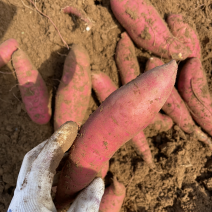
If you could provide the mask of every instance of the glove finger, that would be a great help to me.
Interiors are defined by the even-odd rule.
[[[34,200],[43,204],[47,208],[51,208],[53,203],[50,195],[51,191],[52,183],[55,172],[58,165],[64,154],[70,147],[75,139],[77,135],[78,127],[75,122],[67,122],[59,128],[47,141],[45,145],[40,153],[34,161],[31,166],[31,168],[27,174],[21,186],[21,190],[27,190],[25,195],[29,196],[33,196]]]
[[[35,147],[25,155],[23,160],[21,168],[19,173],[17,183],[17,187],[15,188],[19,189],[21,188],[28,172],[30,171],[32,164],[34,161],[38,156],[41,151],[47,142],[49,140],[47,140],[43,142],[42,143]]]
[[[67,122],[59,128],[48,140],[48,141],[44,147],[35,161],[33,162],[32,166],[32,170],[38,170],[36,169],[48,171],[54,175],[56,173],[56,169],[58,166],[64,154],[70,147],[74,141],[77,135],[78,129],[78,125],[74,122]],[[35,179],[37,181],[44,180],[46,179]],[[35,183],[35,182],[36,181],[32,182]]]
[[[93,181],[88,187],[81,191],[81,192],[77,197],[67,212],[83,212],[87,211],[92,212],[98,212],[102,197],[104,193],[104,183],[102,179],[101,178],[97,178],[93,180]]]

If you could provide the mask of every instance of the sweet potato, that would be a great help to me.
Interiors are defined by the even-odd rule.
[[[151,4],[148,0],[110,0],[111,8],[115,16],[121,25],[125,28],[129,35],[132,39],[138,46],[156,54],[162,57],[168,58],[172,58],[178,60],[184,60],[190,53],[189,49],[186,47],[172,35],[168,28],[166,24],[157,11]]]
[[[0,45],[0,68],[5,65],[11,60],[13,52],[17,50],[18,48],[18,42],[14,39],[9,39],[7,40],[1,44]]]
[[[116,63],[118,67],[121,78],[122,84],[125,84],[136,78],[140,73],[140,69],[139,66],[135,53],[135,49],[133,44],[131,40],[126,32],[125,32],[121,34],[121,38],[117,45],[116,50],[116,56],[115,54]]]
[[[210,140],[207,135],[198,128],[195,124],[184,102],[176,89],[177,88],[173,88],[171,94],[162,108],[163,111],[171,117],[176,124],[185,132],[189,134],[194,133],[200,141],[204,142],[205,144],[209,145],[210,149],[212,149],[212,145]],[[150,70],[155,67],[162,65],[163,63],[160,59],[152,57],[147,61],[146,66],[146,70],[144,71]],[[184,94],[188,92],[190,91],[186,88],[188,87],[182,87],[182,92],[180,92]],[[183,81],[180,77],[178,84],[182,85]],[[184,76],[184,81],[185,79],[188,76]]]
[[[125,84],[131,81],[137,77],[140,73],[139,66],[135,53],[135,48],[132,42],[127,33],[121,33],[121,38],[117,45],[116,51],[116,55],[115,60],[116,58],[116,63],[118,67],[121,78],[122,84]],[[170,129],[172,127],[173,123],[172,119],[165,115],[158,113],[154,118],[150,124],[154,125],[155,129],[159,131],[166,131]]]
[[[92,85],[100,102],[102,102],[112,93],[117,89],[118,89],[110,78],[105,74],[101,72],[92,72]],[[142,130],[134,137],[131,140],[132,145],[134,146],[138,154],[141,155],[144,161],[147,162],[148,165],[153,168],[154,167],[154,163],[153,161],[151,152],[149,148],[148,142],[146,139],[145,135]]]
[[[188,47],[191,53],[188,57],[197,57],[201,59],[201,49],[199,40],[198,35],[195,29],[194,29],[187,23],[186,22],[183,16],[179,14],[170,14],[167,19],[167,23],[173,35],[187,47]]]
[[[23,50],[19,49],[12,54],[12,61],[17,77],[19,83],[19,87],[24,105],[29,116],[32,120],[33,121],[38,124],[45,124],[50,120],[51,114],[51,99],[48,94],[47,88],[41,76],[32,63],[27,55]]]
[[[212,99],[209,90],[205,72],[203,69],[201,62],[198,58],[190,58],[183,67],[180,73],[179,78],[178,85],[178,89],[182,97],[188,105],[191,111],[191,114],[194,120],[207,132],[212,136]]]
[[[99,212],[120,212],[124,199],[126,194],[126,190],[125,186],[121,183],[117,181],[116,177],[113,177],[113,182],[110,186],[106,188],[100,204]]]
[[[63,70],[63,74],[56,96],[56,103],[54,119],[54,127],[56,131],[59,127],[67,121],[71,120],[75,122],[80,126],[81,126],[84,117],[88,107],[91,93],[91,82],[90,63],[90,59],[88,54],[85,48],[79,45],[74,44],[72,47],[65,61]]]
[[[80,130],[79,135],[75,141],[70,151],[69,159],[67,161],[62,171],[59,182],[55,202],[57,208],[60,208],[72,201],[76,193],[88,185],[100,170],[105,162],[109,160],[118,149],[126,142],[136,135],[140,131],[144,129],[150,122],[163,105],[170,93],[175,81],[177,69],[177,65],[175,61],[171,61],[166,65],[153,69],[148,72],[141,75],[134,80],[120,88],[111,94],[89,118]]]

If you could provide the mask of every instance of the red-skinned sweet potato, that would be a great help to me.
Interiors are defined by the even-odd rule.
[[[195,29],[194,29],[187,23],[185,21],[183,16],[179,14],[170,14],[167,19],[167,23],[173,35],[187,47],[188,47],[191,53],[188,57],[197,57],[201,59],[201,49],[199,40],[198,35]]]
[[[13,52],[17,50],[18,48],[18,42],[14,39],[9,39],[7,40],[1,44],[0,45],[0,68],[5,65],[11,60]]]
[[[49,97],[47,88],[41,76],[32,63],[26,53],[19,49],[12,54],[12,60],[13,64],[19,84],[19,88],[21,93],[23,103],[24,103],[27,112],[29,116],[32,120],[33,121],[38,124],[45,124],[50,120],[51,114],[51,98]]]
[[[90,62],[89,55],[84,47],[75,44],[72,47],[65,61],[61,82],[57,91],[56,98],[56,102],[54,118],[54,125],[55,131],[63,124],[67,121],[72,121],[76,122],[80,127],[88,107],[91,93],[91,83]]]
[[[125,186],[121,183],[117,181],[116,177],[113,177],[113,182],[110,186],[106,188],[103,196],[101,202],[99,210],[99,212],[120,212],[124,199],[126,194],[126,190]]]
[[[78,192],[89,184],[100,170],[105,162],[109,160],[118,149],[126,142],[136,135],[140,131],[144,129],[158,112],[168,97],[175,82],[177,69],[177,65],[175,61],[172,61],[167,64],[149,71],[136,78],[136,79],[123,86],[111,94],[89,118],[79,131],[80,136],[78,136],[71,148],[69,157],[62,171],[58,185],[55,201],[57,208],[62,208],[72,200]]]
[[[212,136],[212,99],[209,90],[205,72],[203,69],[201,62],[198,58],[190,58],[183,67],[180,73],[179,78],[178,85],[178,89],[181,95],[187,104],[191,111],[191,114],[194,120],[207,132]]]
[[[125,84],[136,78],[140,73],[140,69],[139,66],[135,53],[135,48],[133,43],[126,32],[125,32],[121,34],[121,38],[118,43],[116,49],[116,56],[115,54],[116,63],[118,67],[121,78],[122,84]]]
[[[115,16],[121,25],[125,28],[129,35],[132,39],[138,46],[156,54],[162,57],[168,58],[172,58],[178,60],[184,60],[190,53],[189,49],[186,47],[172,35],[168,28],[166,24],[157,11],[151,4],[148,0],[110,0],[112,10]]]

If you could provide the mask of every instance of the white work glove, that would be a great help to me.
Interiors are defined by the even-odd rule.
[[[53,179],[57,168],[64,154],[69,148],[71,146],[77,135],[78,128],[76,123],[72,122],[68,122],[63,125],[48,139],[33,149],[25,155],[18,178],[16,188],[14,192],[14,195],[9,207],[8,212],[57,212],[51,196],[51,191]],[[96,178],[92,183],[79,194],[67,212],[98,212],[102,196],[104,192],[104,184],[102,178]]]

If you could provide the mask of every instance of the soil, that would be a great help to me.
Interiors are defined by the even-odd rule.
[[[208,148],[191,136],[183,133],[173,128],[166,132],[159,133],[153,128],[147,128],[145,131],[154,159],[159,171],[155,172],[148,167],[129,142],[120,148],[110,161],[110,170],[108,177],[115,175],[127,188],[127,194],[121,211],[136,211],[140,212],[153,211],[159,212],[212,211],[212,153]],[[0,178],[0,211],[6,211],[13,195],[19,170],[24,156],[31,149],[49,137],[53,132],[53,117],[48,124],[40,126],[32,122],[26,112],[20,94],[15,75],[10,73],[14,70],[10,62],[0,69]],[[28,0],[0,0],[0,43],[9,38],[14,38],[19,42],[20,46],[29,56],[43,77],[49,90],[53,95],[52,108],[54,112],[54,98],[62,73],[64,61],[68,51],[54,27],[50,19],[38,13]],[[117,42],[123,29],[116,20],[111,11],[108,0],[73,0],[76,5],[83,9],[94,23],[91,30],[86,31],[85,23],[75,16],[64,14],[60,10],[71,2],[58,0],[37,0],[36,5],[44,14],[48,15],[57,27],[66,43],[70,46],[74,43],[81,44],[87,49],[91,59],[91,69],[106,72],[117,85],[121,85],[114,57]],[[207,75],[210,91],[212,91],[212,22],[211,18],[212,12],[212,5],[210,0],[168,0],[164,1],[150,0],[164,19],[171,13],[183,13],[186,18],[197,30],[200,39],[202,51],[202,62]],[[142,72],[144,69],[146,60],[150,57],[150,53],[142,49],[136,48],[136,52]],[[93,92],[84,121],[93,113],[99,104]]]

